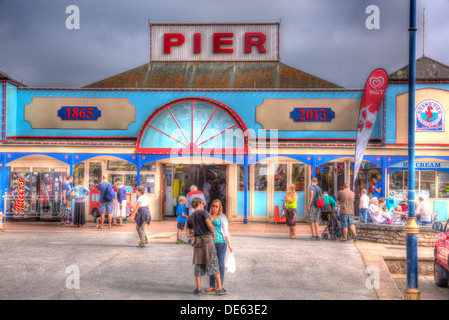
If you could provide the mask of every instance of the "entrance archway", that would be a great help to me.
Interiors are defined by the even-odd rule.
[[[181,155],[220,154],[242,154],[247,152],[247,128],[238,115],[228,107],[214,100],[202,98],[183,98],[169,103],[154,111],[144,124],[139,135],[136,149],[137,153],[149,153]]]

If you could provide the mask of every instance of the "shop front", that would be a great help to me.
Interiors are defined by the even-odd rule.
[[[343,88],[280,63],[278,50],[279,24],[205,25],[175,25],[157,25],[152,30],[152,56],[159,58],[143,66],[98,82],[84,88],[68,89],[24,87],[12,80],[1,80],[4,123],[2,130],[1,177],[2,207],[8,218],[18,217],[11,208],[28,206],[41,218],[44,206],[24,204],[25,190],[30,189],[30,197],[39,196],[39,175],[53,179],[53,189],[40,196],[53,196],[57,209],[61,194],[52,175],[57,175],[58,187],[65,175],[73,175],[75,186],[81,177],[92,188],[106,176],[112,184],[119,180],[132,192],[136,186],[144,185],[151,200],[151,211],[154,220],[174,218],[178,197],[187,193],[194,184],[212,200],[216,197],[222,201],[229,220],[248,222],[273,222],[277,211],[281,209],[288,186],[294,185],[298,194],[297,207],[298,221],[307,221],[311,177],[318,178],[320,187],[335,197],[345,181],[352,181],[357,124],[363,90]],[[391,75],[384,102],[375,121],[355,187],[350,185],[358,197],[362,188],[370,189],[373,176],[382,184],[382,196],[401,202],[406,192],[407,174],[404,164],[407,159],[407,87],[397,72]],[[417,191],[432,201],[433,210],[439,212],[439,220],[447,217],[449,174],[446,163],[449,159],[446,114],[449,107],[449,84],[431,76],[416,86],[416,119]],[[213,52],[192,55],[185,44],[175,44],[169,34],[195,35],[202,29],[204,44],[200,47],[206,50],[207,44],[222,27],[232,34],[232,45],[219,42]],[[31,184],[24,185],[18,198],[19,185],[17,173],[27,173]],[[224,46],[235,46],[235,51],[220,52]],[[417,60],[417,69],[432,70],[421,66],[422,60]],[[249,46],[242,48],[236,46],[246,41]],[[256,36],[267,43],[255,42]],[[94,209],[89,203],[87,215]],[[135,204],[135,193],[129,201]],[[91,197],[90,202],[99,200]]]
[[[438,213],[437,221],[446,221],[448,217],[449,180],[449,157],[434,158],[420,157],[416,159],[415,168],[415,185],[416,199],[421,196],[429,203],[432,212]],[[391,160],[392,164],[388,168],[388,197],[394,199],[394,206],[408,198],[408,161],[400,157],[393,157]]]

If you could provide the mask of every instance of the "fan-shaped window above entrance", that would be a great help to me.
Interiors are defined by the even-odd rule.
[[[141,130],[137,144],[137,152],[144,153],[196,154],[213,153],[245,153],[245,145],[244,132],[246,129],[240,118],[229,108],[215,101],[195,98],[177,100],[156,110],[149,118],[144,125]]]

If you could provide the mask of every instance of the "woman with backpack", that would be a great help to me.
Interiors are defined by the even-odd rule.
[[[294,239],[296,239],[296,216],[297,200],[296,185],[293,184],[289,186],[287,193],[284,199],[284,208],[283,208],[285,211],[286,223],[289,228],[290,234],[287,238]]]

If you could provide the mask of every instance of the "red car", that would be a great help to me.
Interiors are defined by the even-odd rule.
[[[437,238],[435,242],[434,259],[434,280],[437,286],[444,287],[448,285],[449,277],[449,266],[448,262],[449,258],[449,237],[448,220],[443,229],[443,224],[440,222],[434,222],[432,228],[433,230],[441,232]]]

